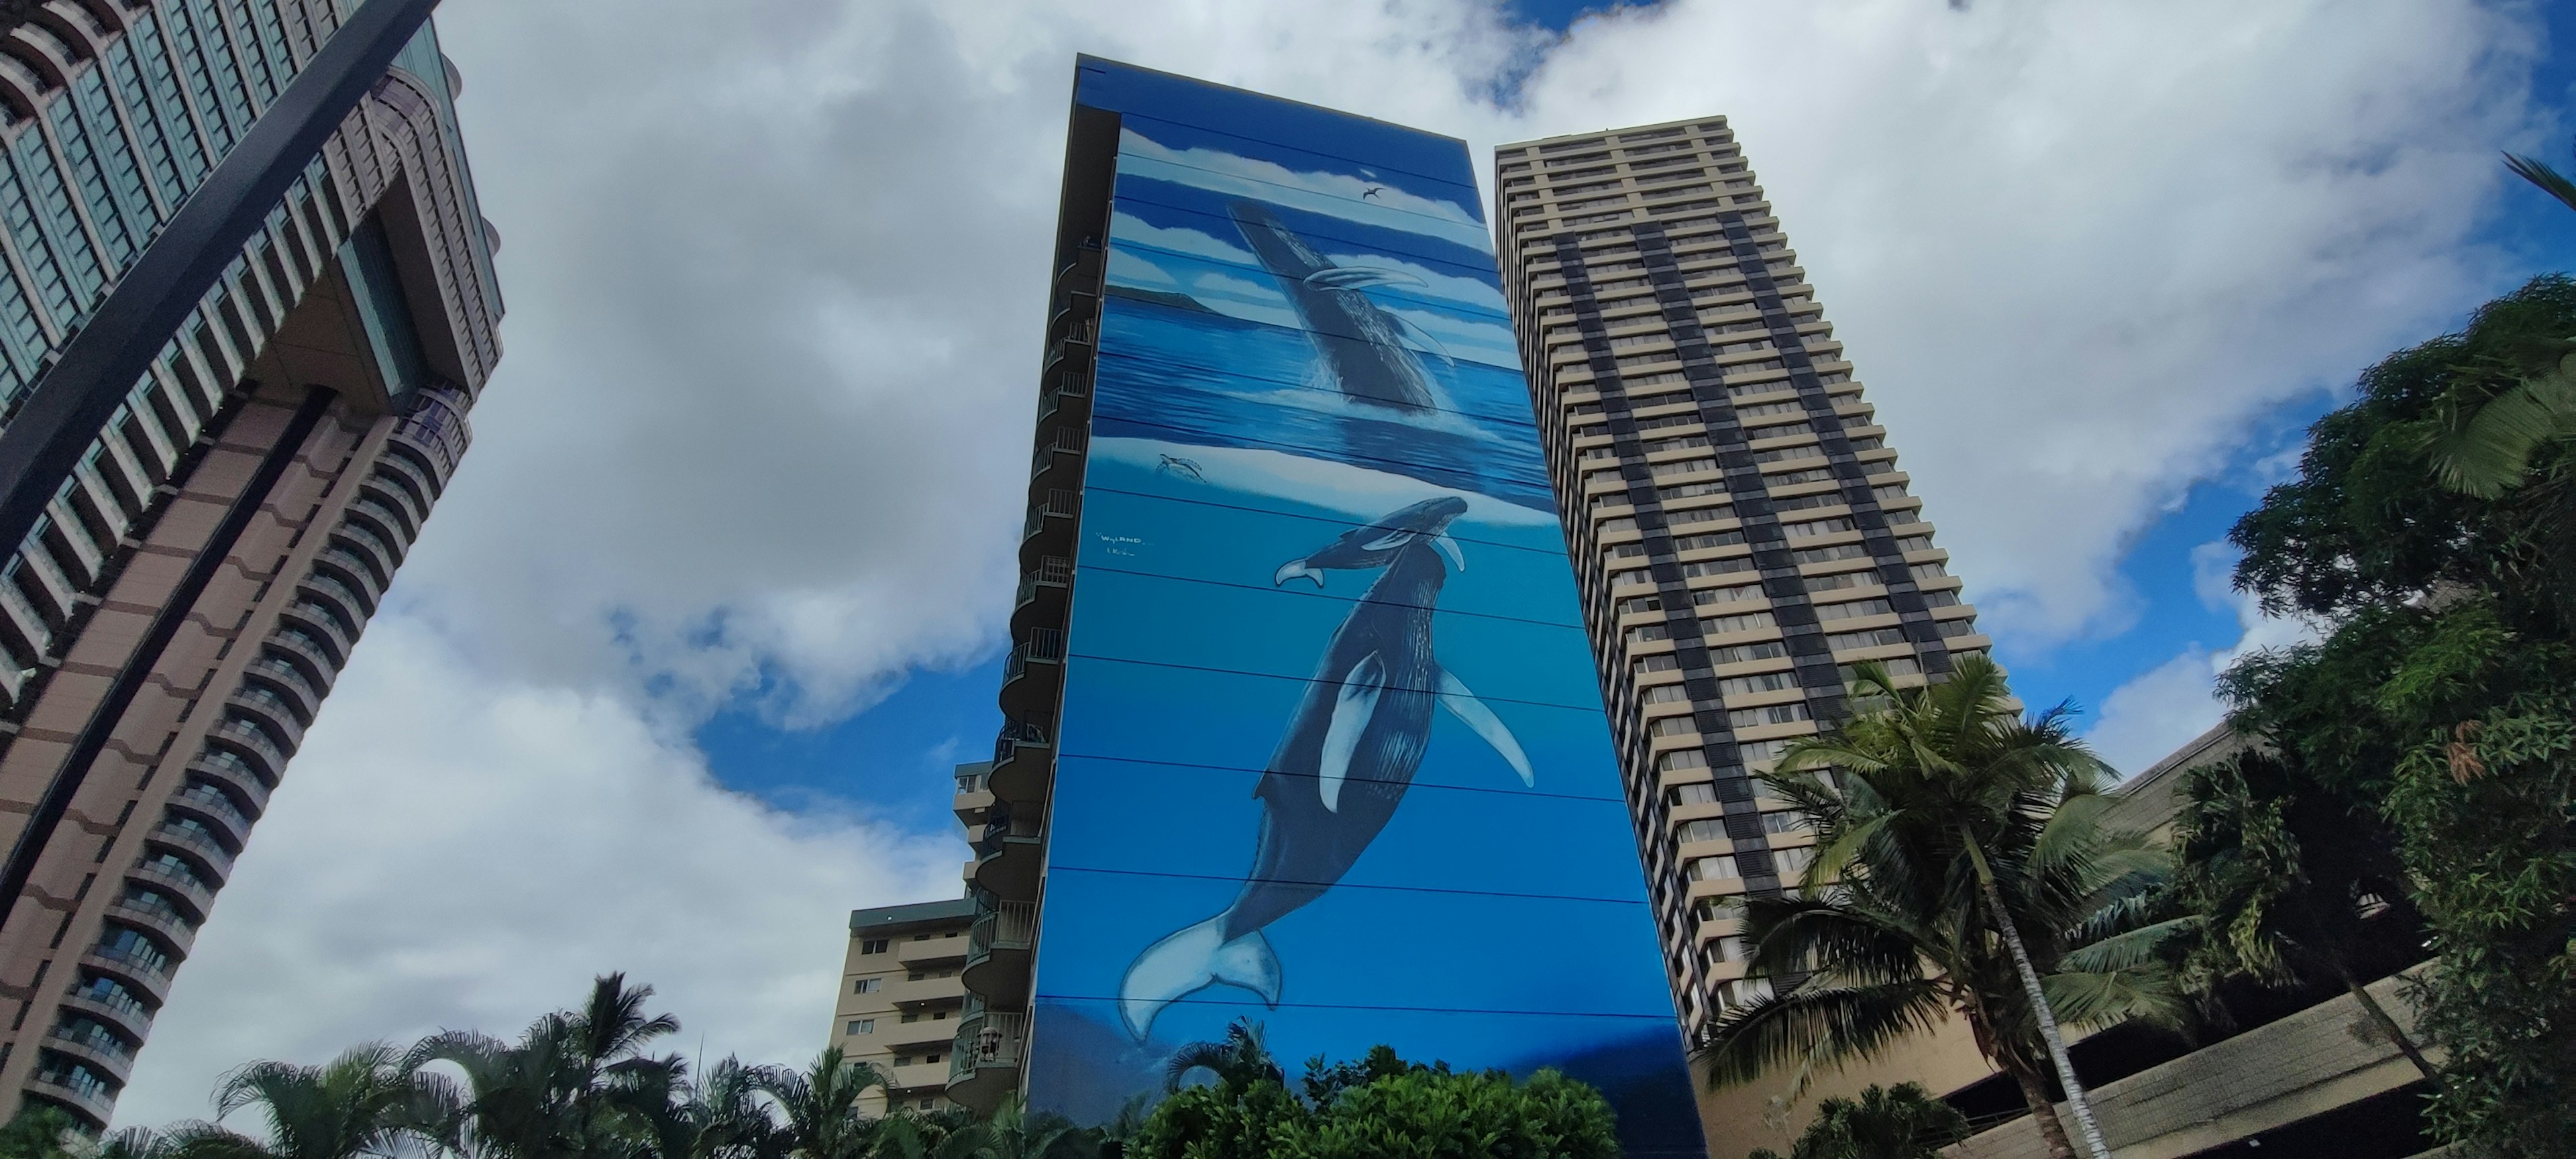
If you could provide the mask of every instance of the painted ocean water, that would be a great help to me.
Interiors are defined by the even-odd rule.
[[[1321,365],[1311,333],[1200,310],[1112,296],[1104,307],[1093,437],[1127,437],[1287,452],[1381,470],[1551,513],[1555,505],[1528,415],[1527,389],[1519,372],[1476,362],[1419,358],[1446,405],[1436,412],[1410,413],[1346,399]]]

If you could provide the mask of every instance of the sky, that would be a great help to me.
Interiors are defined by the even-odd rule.
[[[2294,466],[2302,431],[2378,356],[2457,326],[2476,304],[2576,254],[2576,219],[2508,176],[2499,149],[2570,160],[2573,6],[2502,2],[1890,0],[1679,0],[1612,8],[1551,0],[1123,0],[1095,3],[790,0],[447,0],[439,14],[484,207],[501,234],[506,357],[473,415],[475,442],[199,939],[119,1106],[121,1124],[203,1117],[216,1076],[254,1057],[317,1063],[353,1043],[469,1027],[509,1034],[614,969],[657,987],[685,1053],[800,1063],[825,1044],[850,908],[957,895],[966,849],[947,810],[949,766],[990,752],[1073,55],[1084,51],[1457,135],[1488,159],[1495,143],[1718,113],[1729,116],[2025,701],[2072,700],[2105,757],[2135,772],[2219,719],[2209,679],[2239,654],[2299,638],[2228,591],[2225,529]]]

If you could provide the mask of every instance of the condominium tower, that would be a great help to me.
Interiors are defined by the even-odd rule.
[[[1525,1073],[1551,1066],[1605,1089],[1631,1156],[1704,1154],[1627,808],[1467,145],[1453,138],[1087,57],[1078,64],[1040,382],[1020,591],[1000,700],[1007,722],[989,775],[958,801],[983,810],[950,1096],[977,1107],[1024,1089],[1031,1107],[1097,1123],[1160,1091],[1172,1053],[1250,1019],[1281,1058],[1356,1058],[1381,1042],[1412,1059]]]
[[[1947,672],[1960,652],[1987,648],[1890,446],[1757,180],[1722,117],[1506,145],[1496,151],[1495,216],[1505,287],[1610,714],[1675,1000],[1695,1042],[1724,1010],[1767,984],[1745,976],[1744,949],[1724,898],[1780,891],[1811,859],[1812,837],[1785,803],[1766,798],[1757,779],[1792,741],[1844,712],[1849,666],[1876,660],[1905,680]]]
[[[493,232],[478,211],[452,103],[461,85],[416,0],[50,0],[0,37],[0,417],[0,735],[0,837],[10,849],[0,884],[0,1119],[31,1098],[103,1126],[171,983],[316,712],[467,446],[466,413],[499,356]]]

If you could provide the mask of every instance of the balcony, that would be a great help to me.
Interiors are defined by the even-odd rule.
[[[367,622],[370,606],[340,581],[323,572],[309,572],[298,580],[299,592],[306,597],[329,606],[341,621],[353,628],[360,628]]]
[[[1078,485],[1088,436],[1086,430],[1070,425],[1055,427],[1051,437],[1038,444],[1033,454],[1031,477],[1033,485],[1057,487]]]
[[[987,1011],[978,1006],[969,1008],[968,1017],[961,1022],[955,1039],[948,1080],[949,1099],[980,1113],[988,1113],[1007,1096],[1017,1091],[1026,1037],[1027,1016],[1023,1013]]]
[[[932,1052],[940,1060],[936,1062],[923,1061],[901,1066],[891,1066],[886,1069],[889,1090],[893,1092],[917,1092],[926,1094],[943,1092],[951,1073],[951,1067],[944,1051]]]
[[[316,557],[315,566],[321,573],[339,581],[365,603],[364,612],[369,615],[381,605],[384,582],[358,552],[339,542],[334,542]]]
[[[165,822],[148,832],[146,841],[168,847],[203,864],[218,882],[228,879],[234,863],[234,854],[206,835]]]
[[[963,976],[968,989],[989,1003],[1016,1008],[1026,1003],[1030,979],[1030,958],[1036,936],[1037,906],[1032,902],[1003,901],[978,916],[968,936],[967,961]]]
[[[933,936],[927,939],[896,942],[893,947],[897,964],[913,969],[961,965],[968,955],[969,939],[964,935]]]
[[[94,972],[108,976],[155,1003],[166,1002],[171,966],[166,962],[157,963],[141,956],[94,946],[82,959],[82,964]]]
[[[1041,374],[1042,387],[1065,376],[1088,373],[1093,350],[1091,328],[1087,323],[1074,326],[1049,344]]]
[[[174,958],[183,959],[192,948],[196,927],[185,914],[164,903],[140,904],[129,898],[119,898],[104,911],[106,917],[151,934],[171,948]]]
[[[246,714],[284,743],[283,752],[301,744],[304,726],[292,705],[278,693],[253,683],[244,683],[226,701],[231,713]]]
[[[281,631],[263,642],[273,657],[294,666],[316,700],[327,694],[336,678],[337,667],[328,652],[315,644],[312,633],[295,634]]]
[[[1023,569],[1034,568],[1046,555],[1069,556],[1073,549],[1072,531],[1079,512],[1079,494],[1075,491],[1057,488],[1047,490],[1042,498],[1033,499],[1028,512],[1021,552]]]
[[[945,1056],[959,1023],[955,1017],[933,1018],[926,1015],[911,1023],[880,1021],[877,1033],[878,1045],[887,1048],[916,1048],[910,1052],[917,1055],[926,1050],[935,1050]],[[942,1066],[942,1079],[944,1083],[946,1067]]]
[[[1025,641],[1014,646],[1005,661],[999,702],[1006,717],[1026,719],[1042,715],[1053,716],[1065,653],[1064,632],[1051,628],[1034,628]]]
[[[986,787],[994,799],[1034,804],[1044,799],[1051,765],[1052,744],[1046,729],[1030,720],[1007,718],[997,738],[994,760],[986,780]],[[1048,717],[1053,717],[1052,705],[1048,705]]]
[[[194,818],[214,832],[218,838],[236,848],[246,845],[252,823],[233,800],[222,792],[203,785],[191,785],[168,799],[169,807],[178,814]]]
[[[1092,393],[1090,375],[1065,375],[1042,391],[1038,412],[1039,430],[1060,417],[1064,423],[1087,428]]]
[[[301,603],[291,603],[281,611],[282,621],[302,628],[337,652],[336,656],[322,657],[335,669],[345,663],[355,640],[331,617]]]
[[[933,974],[917,978],[889,978],[880,991],[885,1001],[897,1007],[912,1007],[956,1003],[962,1000],[965,993],[960,976],[954,973],[944,977]]]
[[[384,529],[406,546],[416,539],[426,514],[410,494],[389,480],[372,474],[362,480],[358,497],[352,501],[348,510],[353,515],[366,514],[376,522],[388,524]]]
[[[147,861],[139,862],[127,870],[127,879],[171,894],[195,909],[201,920],[210,913],[215,894],[207,883],[173,872],[162,866]]]
[[[1023,571],[1020,578],[1010,628],[1015,635],[1025,629],[1038,626],[1063,627],[1066,615],[1066,603],[1074,573],[1073,561],[1066,556],[1048,555],[1040,558],[1034,566]]]
[[[250,801],[250,816],[259,816],[268,810],[268,780],[261,780],[250,764],[227,749],[206,749],[188,763],[188,771],[227,788],[244,801]]]
[[[388,454],[379,459],[375,468],[378,473],[394,477],[390,482],[406,486],[416,494],[415,506],[423,502],[434,502],[443,490],[438,480],[433,479],[416,463],[399,454]]]
[[[281,658],[264,654],[246,667],[245,676],[270,692],[280,696],[296,716],[299,724],[308,724],[318,712],[322,698],[298,666]]]
[[[987,774],[982,772],[958,775],[956,792],[952,802],[952,811],[962,825],[971,831],[982,825],[987,811],[995,800],[987,785]]]
[[[88,1028],[87,1032],[69,1031],[59,1025],[47,1032],[42,1044],[45,1048],[89,1065],[90,1069],[121,1083],[129,1077],[135,1048],[99,1028]]]
[[[139,1003],[128,1000],[108,1000],[93,996],[91,991],[84,989],[70,992],[62,998],[61,1009],[67,1013],[83,1014],[123,1031],[138,1041],[147,1037],[153,1021],[153,1012]]]
[[[421,394],[414,410],[395,426],[387,440],[394,449],[385,458],[414,457],[431,469],[437,483],[429,493],[440,493],[472,438],[466,412],[470,402],[458,391],[447,388],[434,388]]]
[[[102,1083],[85,1082],[64,1073],[42,1067],[27,1080],[26,1092],[61,1105],[94,1128],[103,1129],[113,1114],[115,1092]]]
[[[1014,901],[1034,901],[1043,864],[1044,827],[1033,806],[1023,806],[1016,817],[1010,805],[1004,804],[991,809],[984,830],[973,846],[978,858],[972,878],[973,884],[999,898]]]

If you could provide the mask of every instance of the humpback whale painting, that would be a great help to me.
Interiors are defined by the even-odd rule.
[[[1171,1055],[1251,1017],[1280,1058],[1355,1058],[1382,1042],[1412,1059],[1523,1073],[1550,1066],[1603,1087],[1632,1157],[1701,1155],[1689,1078],[1561,527],[1465,146],[1449,139],[1086,58],[1076,102],[1120,115],[1066,636],[1023,1067],[1030,1108],[1100,1123],[1159,1093]]]
[[[1527,786],[1536,782],[1527,758],[1507,727],[1436,659],[1431,614],[1450,565],[1465,561],[1445,528],[1467,508],[1462,500],[1446,497],[1411,504],[1277,569],[1274,585],[1300,579],[1321,585],[1326,572],[1383,568],[1382,574],[1335,632],[1255,791],[1265,806],[1250,874],[1225,911],[1156,941],[1130,964],[1120,990],[1120,1011],[1130,1034],[1142,1041],[1163,1008],[1180,997],[1219,983],[1249,991],[1275,1007],[1282,994],[1282,966],[1261,930],[1324,894],[1347,872],[1393,816],[1425,755],[1435,701],[1455,715],[1501,754]]]

